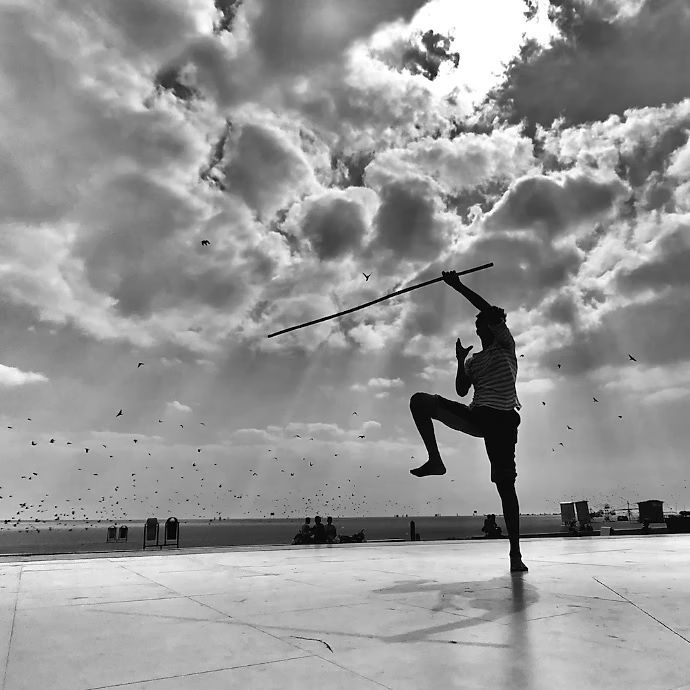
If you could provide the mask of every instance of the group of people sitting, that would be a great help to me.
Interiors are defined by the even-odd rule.
[[[485,519],[484,525],[481,531],[485,533],[485,537],[490,538],[497,538],[501,536],[502,532],[501,527],[497,525],[496,520],[496,514],[489,514]]]
[[[339,543],[341,540],[337,535],[336,527],[332,522],[332,517],[327,517],[327,524],[324,526],[321,520],[321,516],[316,515],[314,526],[310,526],[311,518],[307,517],[299,532],[292,540],[292,545],[303,544],[328,544]],[[502,528],[496,524],[496,514],[489,514],[486,518],[482,530],[487,538],[499,538],[502,534]],[[361,532],[351,537],[343,537],[342,541],[355,542],[361,542],[366,541],[363,529]]]
[[[293,539],[292,544],[331,544],[337,542],[337,534],[335,525],[332,522],[332,517],[328,516],[326,525],[322,524],[321,517],[317,515],[313,526],[310,525],[311,517],[306,517],[300,531]]]

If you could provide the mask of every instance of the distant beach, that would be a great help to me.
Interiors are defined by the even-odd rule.
[[[3,524],[0,533],[0,555],[100,552],[142,549],[145,520],[115,521],[67,521],[23,522],[16,526]],[[290,544],[305,519],[264,519],[227,519],[211,521],[199,519],[179,520],[179,547],[211,547]],[[423,541],[483,538],[482,528],[485,517],[479,516],[433,516],[333,518],[338,534],[351,535],[364,529],[367,541],[410,539],[410,521],[414,520],[416,532]],[[561,515],[525,515],[520,517],[520,532],[523,537],[541,534],[567,534],[567,528],[561,524]],[[606,523],[596,519],[592,522],[596,531],[604,524],[612,526],[618,532],[641,529],[641,525],[635,521]],[[107,541],[107,529],[112,526],[128,526],[127,541]],[[165,542],[165,518],[159,518],[159,545]],[[506,537],[507,533],[502,516],[497,515],[497,522]]]

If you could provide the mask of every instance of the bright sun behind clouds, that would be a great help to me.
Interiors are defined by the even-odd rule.
[[[459,86],[472,92],[472,101],[479,101],[498,80],[506,64],[518,53],[523,34],[546,45],[556,33],[546,15],[548,3],[540,3],[537,15],[529,22],[524,18],[525,6],[520,0],[436,0],[423,8],[410,25],[413,30],[425,31],[430,28],[439,33],[451,36],[450,52],[459,52],[460,60],[457,71],[448,65],[444,65],[435,81],[428,86],[437,94],[444,94]]]

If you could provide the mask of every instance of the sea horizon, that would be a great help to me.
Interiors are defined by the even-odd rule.
[[[281,517],[255,518],[178,518],[179,527],[175,535],[167,534],[165,519],[158,519],[156,534],[151,540],[146,533],[146,519],[81,519],[14,522],[0,527],[0,556],[121,551],[137,551],[150,548],[213,548],[290,544],[304,522],[304,517]],[[366,541],[425,541],[482,539],[486,515],[430,515],[407,515],[398,516],[366,517],[332,517],[336,532],[339,536],[351,536],[364,530]],[[560,514],[520,515],[520,537],[569,535]],[[641,525],[632,514],[630,520],[608,522],[615,532],[640,533]],[[502,515],[496,513],[496,521],[502,532],[501,538],[507,538],[507,529]],[[598,517],[592,520],[596,531],[605,521]]]
[[[64,518],[39,519],[35,518],[0,519],[0,529],[12,523],[30,524],[79,523],[102,523],[106,522],[118,524],[131,523],[145,523],[151,517],[158,516],[151,516],[144,518],[121,518],[114,519],[102,518],[86,519]],[[157,517],[159,522],[164,522],[172,516],[180,522],[230,522],[262,521],[266,520],[275,521],[283,520],[287,521],[302,520],[306,517],[313,519],[318,515],[324,520],[331,514],[325,513],[313,513],[294,517],[276,516],[250,517],[183,518],[173,515],[164,518]],[[449,515],[444,514],[424,515],[401,514],[389,515],[346,515],[338,516],[332,515],[333,519],[397,519],[408,518],[412,519],[419,518],[429,519],[438,518],[485,518],[489,513],[478,515]],[[521,517],[540,516],[549,517],[562,515],[558,513],[521,513]],[[498,517],[502,517],[503,513],[494,513]]]

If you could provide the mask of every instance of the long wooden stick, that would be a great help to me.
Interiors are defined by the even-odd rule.
[[[331,319],[359,310],[401,294],[438,282],[443,280],[443,276],[435,279],[403,289],[359,306],[328,316],[282,330],[267,336],[269,338]],[[494,266],[492,262],[474,268],[463,271],[457,273],[458,276],[467,274],[488,268]]]

